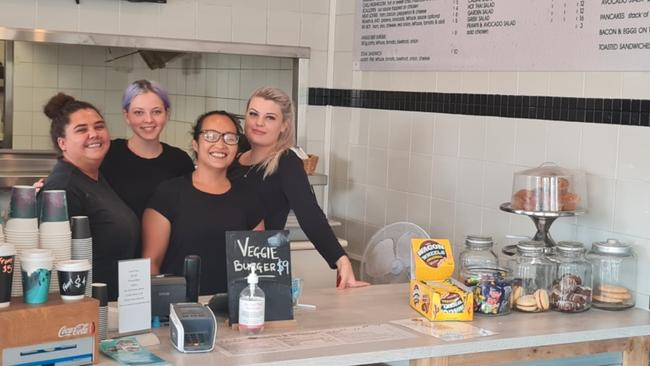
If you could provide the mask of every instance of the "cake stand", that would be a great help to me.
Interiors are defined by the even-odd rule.
[[[507,212],[520,215],[524,215],[530,217],[537,229],[536,233],[532,240],[544,242],[549,252],[553,251],[556,244],[550,234],[550,228],[552,224],[557,218],[564,217],[571,217],[581,215],[587,212],[585,210],[567,211],[529,211],[512,208],[511,202],[507,202],[500,205],[500,210]],[[503,247],[502,252],[507,255],[514,255],[516,251],[516,245],[510,245]]]

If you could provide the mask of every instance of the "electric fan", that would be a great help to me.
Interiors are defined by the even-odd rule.
[[[360,280],[375,284],[398,283],[408,282],[412,276],[411,270],[412,266],[411,241],[412,238],[428,238],[429,236],[427,232],[415,224],[407,222],[396,222],[388,225],[381,229],[372,236],[367,245],[362,258],[360,270]]]

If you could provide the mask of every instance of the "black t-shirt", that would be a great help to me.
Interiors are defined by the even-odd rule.
[[[161,268],[161,273],[170,273],[182,276],[185,256],[194,254],[201,257],[200,295],[227,292],[225,231],[252,230],[262,219],[263,210],[257,196],[243,194],[239,188],[234,187],[224,194],[215,195],[198,190],[193,186],[191,174],[174,178],[160,184],[149,202],[148,207],[157,211],[171,222],[171,233],[167,250]]]
[[[301,159],[291,150],[287,150],[280,158],[278,169],[271,175],[263,179],[264,171],[256,166],[245,166],[240,164],[237,158],[228,170],[228,176],[235,186],[241,185],[250,193],[258,194],[263,204],[265,211],[264,221],[266,230],[280,230],[284,229],[290,209],[294,211],[301,228],[332,269],[336,267],[336,261],[342,256],[346,254],[337,239],[328,223],[325,215],[319,206],[304,169],[304,165]]]
[[[128,147],[126,139],[116,139],[111,142],[110,148],[100,168],[101,172],[115,191],[140,219],[147,204],[155,189],[161,182],[190,173],[194,170],[194,165],[190,157],[181,149],[162,143],[163,151],[159,156],[151,159],[143,158],[133,153]]]
[[[109,185],[104,177],[100,174],[97,182],[83,173],[73,165],[63,160],[59,160],[40,191],[61,189],[66,191],[69,216],[88,216],[89,220],[93,244],[93,281],[106,283],[110,301],[116,301],[118,290],[118,278],[117,261],[125,259],[132,259],[136,257],[136,249],[139,245],[140,239],[140,222],[133,212],[118,196]]]

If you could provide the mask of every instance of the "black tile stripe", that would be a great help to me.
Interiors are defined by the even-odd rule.
[[[543,96],[445,93],[343,89],[309,88],[308,104],[315,106],[330,106],[376,109],[488,116],[582,122],[642,126],[650,127],[650,100],[629,99],[583,98]]]

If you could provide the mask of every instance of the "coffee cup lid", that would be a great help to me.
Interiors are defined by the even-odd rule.
[[[32,260],[54,260],[53,251],[46,249],[26,249],[19,252],[19,256],[21,261]]]
[[[14,255],[16,254],[16,250],[14,245],[8,243],[0,242],[0,256],[7,256]]]
[[[84,259],[79,260],[68,260],[58,261],[55,266],[56,270],[61,271],[74,272],[89,271],[92,267],[88,260]]]

